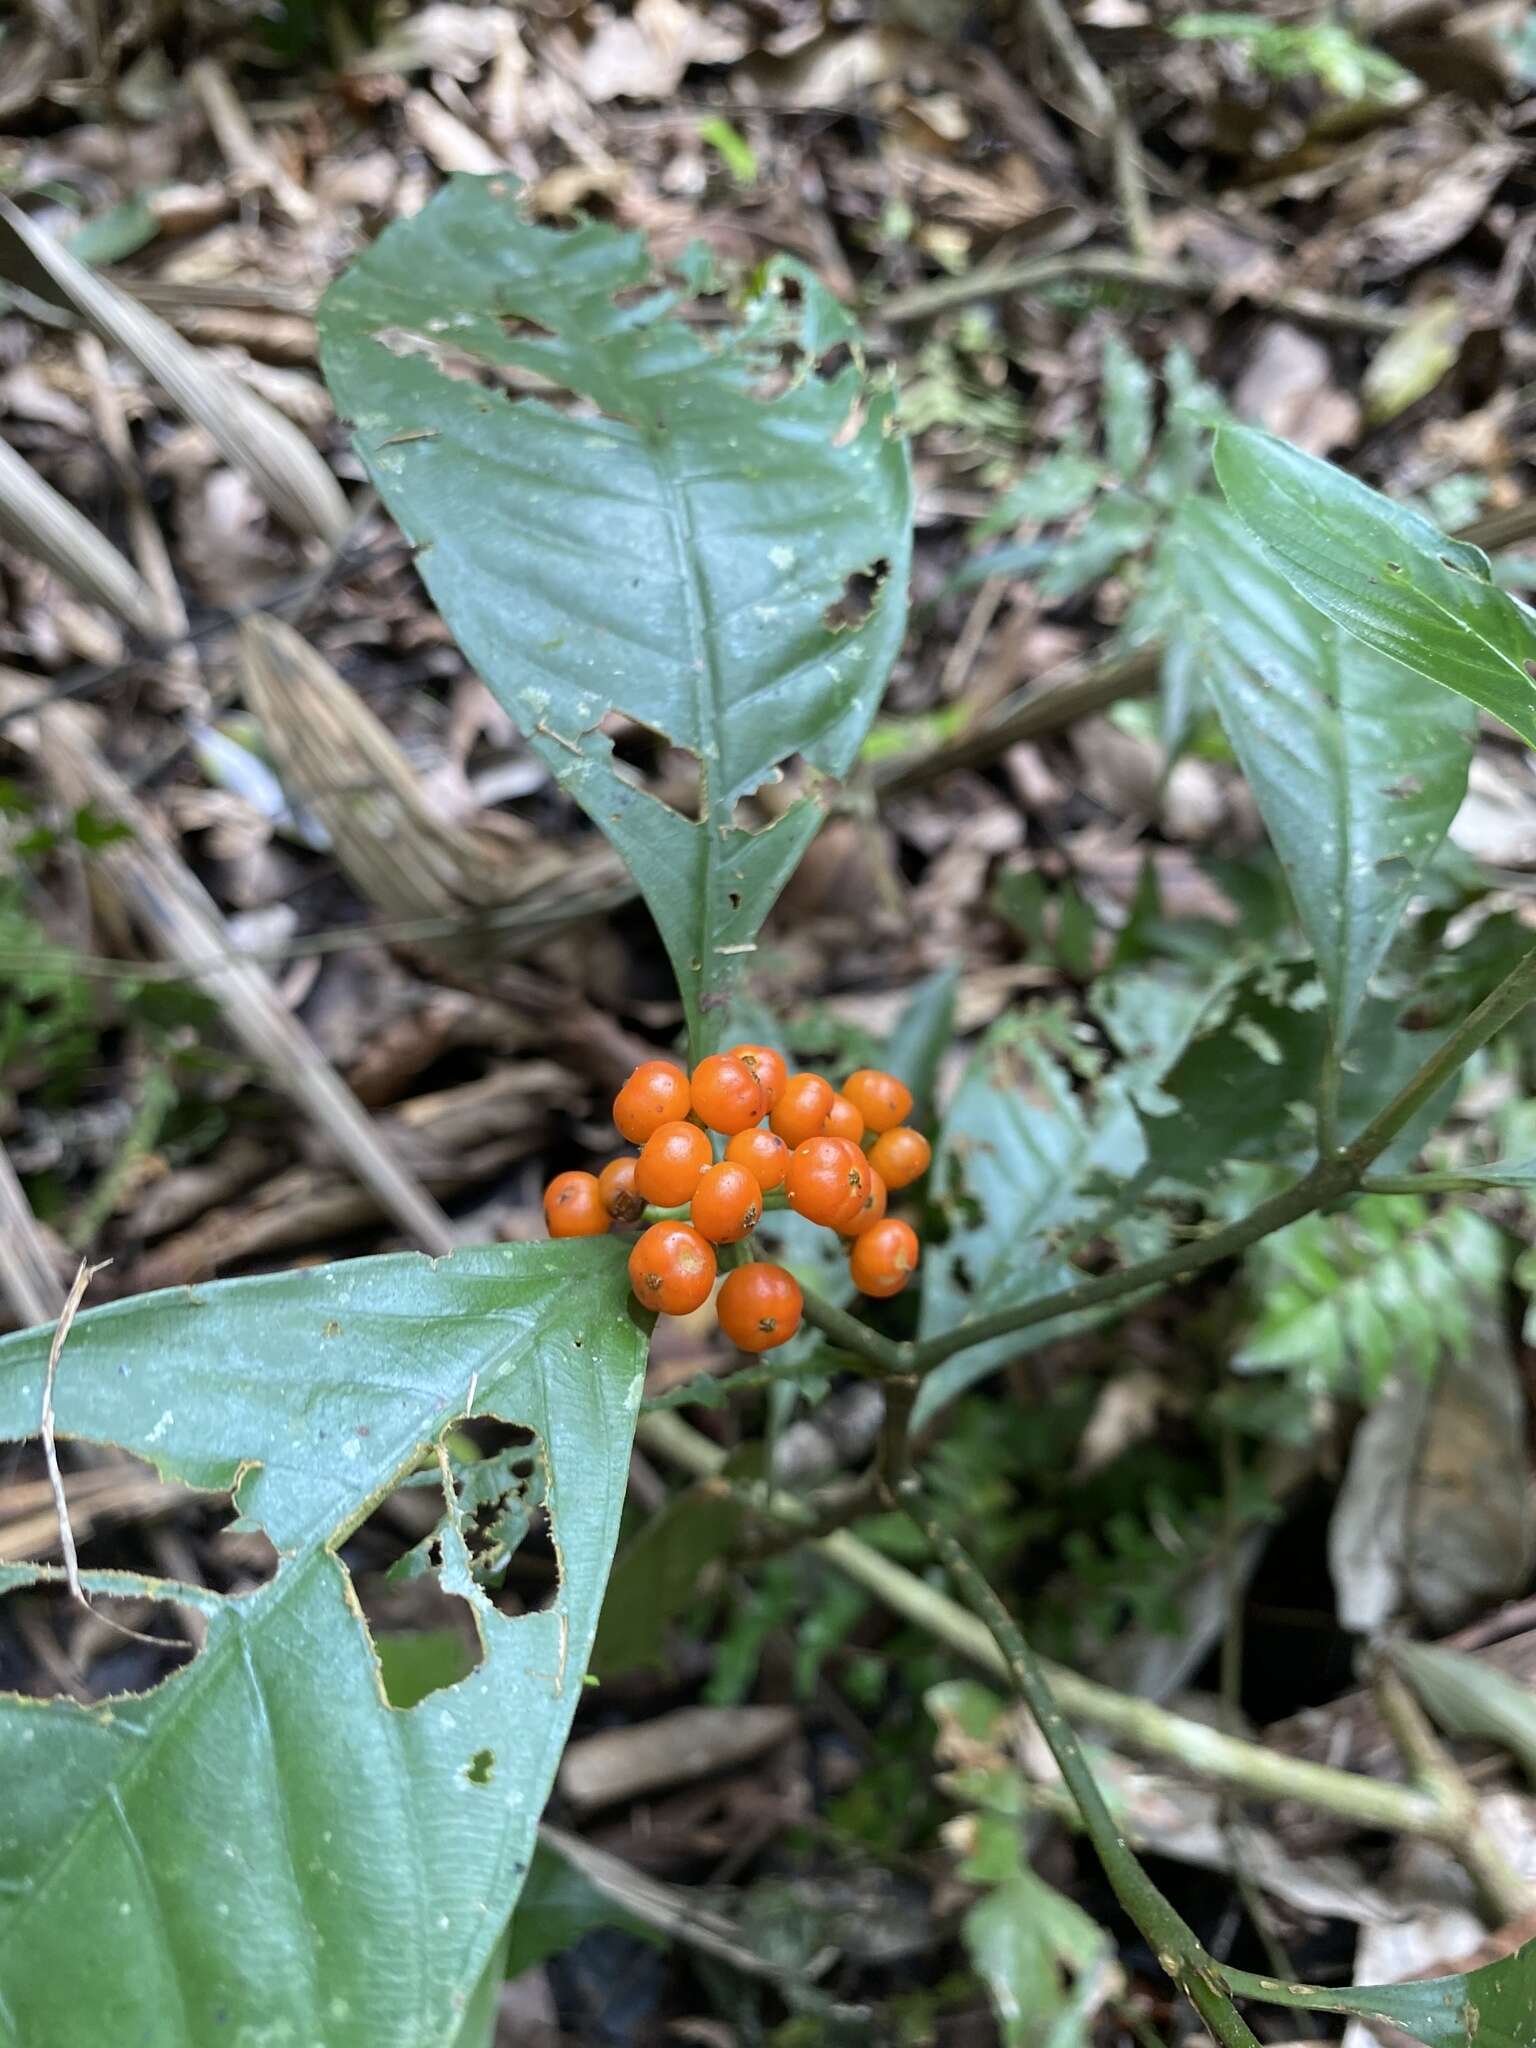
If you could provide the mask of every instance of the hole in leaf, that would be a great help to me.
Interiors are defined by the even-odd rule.
[[[853,361],[852,351],[846,342],[836,342],[815,364],[815,374],[821,381],[834,382]]]
[[[426,358],[438,372],[446,377],[490,389],[499,388],[491,367],[470,353],[427,335],[397,326],[386,326],[374,331],[372,338],[398,358],[417,356]]]
[[[83,1608],[60,1579],[15,1586],[0,1596],[0,1691],[37,1699],[66,1698],[82,1703],[148,1693],[194,1659],[204,1640],[206,1616],[169,1599],[88,1592],[89,1605]]]
[[[475,1753],[465,1771],[468,1782],[477,1785],[486,1785],[490,1783],[494,1772],[495,1760],[495,1753],[488,1748],[483,1748]]]
[[[1533,681],[1536,681],[1536,661],[1528,657],[1523,663],[1524,670]]]
[[[867,568],[853,572],[847,577],[841,596],[826,607],[823,613],[823,623],[827,630],[838,633],[864,624],[872,612],[890,568],[889,561],[881,557]]]
[[[431,1456],[396,1487],[341,1547],[341,1559],[349,1573],[379,1663],[385,1696],[392,1707],[405,1709],[467,1677],[483,1660],[483,1648],[473,1608],[462,1595],[447,1591],[440,1578],[445,1497],[437,1461]]]
[[[628,714],[613,714],[603,725],[613,744],[613,761],[617,771],[632,770],[627,778],[691,823],[698,819],[702,792],[701,766],[697,754],[673,744],[667,735]]]
[[[1401,575],[1404,573],[1403,566],[1399,563],[1391,561],[1386,561],[1383,565],[1388,573],[1396,575]]]
[[[501,325],[508,337],[517,340],[557,339],[556,331],[531,316],[516,312],[508,312],[500,316]]]
[[[197,1583],[223,1594],[243,1595],[272,1579],[279,1556],[263,1530],[239,1518],[231,1494],[199,1490],[162,1477],[152,1464],[127,1451],[64,1438],[58,1447],[70,1527],[82,1571],[115,1569]],[[58,1565],[62,1557],[57,1511],[38,1439],[10,1448],[9,1471],[0,1504],[0,1561]]]
[[[545,1502],[546,1464],[538,1439],[529,1428],[478,1415],[449,1422],[432,1451],[425,1454],[341,1547],[340,1557],[349,1572],[381,1666],[386,1696],[394,1707],[408,1706],[467,1677],[484,1658],[475,1610],[467,1598],[443,1582],[466,1571],[492,1606],[510,1618],[551,1606],[559,1591],[559,1567]]]
[[[546,1501],[547,1465],[537,1436],[524,1427],[482,1415],[452,1428],[448,1442],[461,1528],[477,1582],[500,1612],[511,1617],[552,1607],[559,1593],[559,1567]]]
[[[617,310],[649,310],[654,317],[661,317],[674,302],[674,294],[653,277],[616,288],[610,295],[611,302]]]

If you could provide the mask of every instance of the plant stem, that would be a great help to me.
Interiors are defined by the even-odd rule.
[[[1399,1091],[1346,1146],[1324,1154],[1301,1180],[1256,1207],[1250,1214],[1199,1240],[1113,1274],[1096,1277],[1035,1300],[964,1321],[953,1330],[912,1346],[903,1362],[909,1369],[924,1372],[961,1350],[1136,1293],[1159,1282],[1174,1280],[1236,1255],[1269,1234],[1359,1188],[1370,1165],[1472,1055],[1536,997],[1536,952],[1534,948],[1444,1040]]]
[[[825,1300],[809,1289],[803,1289],[804,1320],[844,1349],[862,1358],[883,1374],[899,1374],[908,1369],[905,1347],[875,1331],[846,1310]]]
[[[899,1500],[979,1620],[985,1625],[1005,1662],[1010,1679],[1032,1715],[1077,1806],[1116,1897],[1154,1949],[1161,1967],[1180,1986],[1221,2048],[1259,2048],[1259,2044],[1223,1989],[1220,1971],[1195,1934],[1147,1875],[1110,1813],[1073,1730],[1058,1705],[1045,1672],[1020,1629],[993,1588],[962,1546],[924,1507],[918,1480],[908,1473],[896,1488]]]
[[[1285,1755],[1048,1663],[1047,1676],[1065,1710],[1130,1747],[1171,1759],[1196,1775],[1266,1801],[1293,1799],[1369,1828],[1447,1839],[1447,1819],[1434,1799],[1413,1788]],[[812,1540],[818,1554],[892,1611],[995,1678],[1007,1679],[1007,1664],[985,1625],[941,1590],[846,1531],[840,1530]],[[718,1475],[728,1454],[673,1412],[653,1412],[640,1418],[638,1439],[658,1457],[700,1478]],[[751,1507],[806,1535],[814,1529],[815,1513],[794,1495],[751,1486],[737,1491]]]
[[[1373,1686],[1378,1708],[1407,1766],[1411,1781],[1434,1798],[1448,1814],[1460,1815],[1459,1854],[1478,1891],[1480,1904],[1491,1925],[1501,1926],[1527,1917],[1532,1907],[1532,1891],[1483,1825],[1475,1794],[1428,1719],[1415,1696],[1390,1662],[1383,1656],[1373,1671]]]
[[[1485,1194],[1500,1192],[1501,1182],[1479,1177],[1475,1172],[1427,1171],[1400,1175],[1365,1175],[1360,1182],[1361,1192],[1374,1194],[1423,1196],[1461,1192]],[[1490,1174],[1498,1169],[1489,1168]]]
[[[1331,1029],[1325,1045],[1319,1082],[1317,1106],[1317,1149],[1319,1157],[1327,1158],[1338,1150],[1339,1102],[1342,1074],[1342,1051]]]

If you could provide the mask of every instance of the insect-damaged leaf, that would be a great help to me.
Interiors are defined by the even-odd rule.
[[[155,1592],[205,1616],[207,1637],[197,1657],[150,1693],[87,1705],[0,1696],[0,1764],[9,1790],[0,1830],[0,2041],[23,2048],[83,2048],[106,2040],[199,2048],[224,2038],[345,2048],[444,2048],[456,2039],[516,1898],[582,1683],[617,1531],[646,1346],[616,1242],[465,1250],[447,1261],[397,1256],[138,1298],[80,1316],[65,1347],[57,1387],[58,1431],[128,1447],[177,1480],[236,1492],[239,1512],[267,1531],[281,1560],[269,1583],[239,1598],[106,1572],[86,1580],[97,1593]],[[480,1583],[457,1516],[444,1519],[437,1571],[444,1589],[470,1604],[483,1655],[470,1675],[403,1711],[386,1704],[374,1647],[338,1550],[374,1507],[469,1415],[522,1425],[536,1438],[561,1575],[555,1603],[541,1612],[503,1615]],[[37,1428],[47,1331],[0,1341],[0,1436],[25,1439]],[[38,1582],[43,1567],[8,1567],[0,1588]]]
[[[384,500],[416,544],[426,584],[465,651],[555,776],[619,847],[644,893],[673,960],[696,1033],[708,997],[723,986],[819,822],[819,806],[806,797],[757,835],[737,829],[734,807],[793,753],[831,776],[846,773],[869,723],[903,632],[910,543],[910,472],[888,392],[871,387],[856,359],[827,376],[829,352],[857,341],[846,315],[805,271],[772,265],[742,324],[701,335],[674,315],[678,293],[656,284],[643,240],[591,222],[561,233],[525,221],[512,179],[458,177],[417,217],[395,224],[328,292],[319,314],[325,372]],[[697,818],[666,808],[619,772],[600,722],[618,710],[697,758],[701,789]]]

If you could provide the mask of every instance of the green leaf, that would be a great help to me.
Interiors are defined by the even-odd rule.
[[[94,1706],[0,1696],[0,1753],[10,1789],[0,1843],[0,2040],[72,2048],[101,2040],[103,1983],[112,1985],[112,2036],[168,2048],[205,2048],[226,2033],[342,2048],[426,2048],[451,2042],[515,1899],[580,1690],[616,1535],[646,1348],[617,1242],[465,1250],[444,1261],[403,1255],[142,1297],[83,1314],[68,1335],[56,1385],[59,1434],[121,1445],[152,1461],[165,1477],[235,1493],[238,1513],[267,1532],[280,1555],[274,1578],[240,1597],[118,1573],[88,1574],[90,1591],[167,1598],[204,1616],[207,1639],[194,1659],[149,1693]],[[387,1705],[379,1662],[338,1549],[376,1504],[471,1412],[535,1432],[562,1574],[550,1608],[509,1618],[481,1590],[455,1515],[444,1521],[441,1586],[470,1605],[484,1654],[474,1673],[406,1711]],[[49,1332],[0,1340],[0,1435],[23,1440],[37,1428]],[[8,1566],[4,1588],[60,1581],[57,1570]]]
[[[1396,2026],[1430,2048],[1527,2048],[1536,2034],[1536,1942],[1530,1942],[1508,1957],[1469,1973],[1397,1985],[1336,1990],[1296,1985],[1227,1968],[1221,1973],[1232,1991],[1279,2007],[1360,2015]]]
[[[700,1581],[706,1567],[730,1548],[739,1532],[744,1512],[739,1501],[715,1485],[688,1488],[665,1503],[626,1544],[612,1572],[591,1661],[592,1669],[603,1677],[666,1664],[667,1630],[673,1619],[700,1598]]]
[[[1458,1186],[1536,1190],[1536,1158],[1517,1161],[1497,1162],[1481,1165],[1458,1166],[1454,1171],[1454,1178]]]
[[[1187,607],[1197,610],[1201,671],[1270,833],[1330,997],[1338,1043],[1348,1043],[1370,980],[1464,797],[1476,715],[1448,692],[1368,647],[1298,598],[1260,545],[1234,515],[1209,500],[1191,500],[1180,510],[1172,538],[1175,575]]]
[[[1110,493],[1095,505],[1081,529],[1054,549],[1037,588],[1043,600],[1060,603],[1102,579],[1150,538],[1158,525],[1158,513],[1151,504],[1126,489]]]
[[[1383,425],[1427,395],[1458,362],[1466,326],[1455,294],[1446,294],[1419,307],[1404,325],[1386,339],[1371,360],[1361,380],[1360,390],[1368,425]]]
[[[1315,1148],[1314,1096],[1327,1042],[1322,1009],[1327,997],[1319,978],[1294,968],[1262,967],[1215,994],[1198,1032],[1161,1079],[1155,1093],[1141,1092],[1150,1160],[1160,1173],[1196,1183],[1227,1159],[1309,1162]],[[1346,1056],[1340,1086],[1339,1129],[1346,1141],[1360,1130],[1430,1054],[1440,1034],[1401,1029],[1401,1006],[1368,997]],[[1412,1119],[1378,1163],[1384,1172],[1410,1163],[1454,1093],[1453,1081]]]
[[[1256,533],[1299,595],[1368,646],[1460,694],[1503,720],[1531,744],[1536,744],[1536,627],[1527,609],[1493,582],[1489,560],[1479,549],[1449,540],[1423,516],[1386,498],[1334,466],[1252,428],[1227,425],[1217,434],[1215,470],[1232,509]]]
[[[1394,1372],[1406,1369],[1431,1377],[1443,1353],[1467,1351],[1477,1303],[1501,1290],[1508,1274],[1507,1240],[1497,1228],[1473,1210],[1453,1206],[1433,1213],[1420,1197],[1367,1195],[1337,1214],[1305,1217],[1258,1245],[1247,1260],[1262,1311],[1233,1362],[1246,1371],[1286,1369],[1320,1390],[1353,1383],[1367,1400],[1374,1399]]]
[[[1025,1859],[1027,1838],[1021,1823],[1030,1806],[1023,1776],[1012,1761],[1012,1709],[984,1688],[963,1679],[930,1687],[924,1701],[937,1729],[936,1753],[941,1761],[961,1764],[944,1778],[945,1789],[962,1802],[975,1802],[982,1810],[967,1814],[967,1852],[958,1874],[987,1889],[961,1922],[962,1941],[973,1966],[987,1986],[1006,2048],[1089,2048],[1093,2016],[1102,2002],[1102,1973],[1113,1955],[1108,1935],[1081,1907],[1041,1879]]]
[[[959,968],[953,966],[939,969],[916,985],[885,1046],[882,1064],[911,1088],[914,1099],[909,1121],[925,1128],[932,1116],[934,1092],[941,1062],[954,1037],[955,1008],[959,982]]]
[[[1487,1738],[1501,1744],[1519,1761],[1532,1785],[1536,1787],[1536,1698],[1526,1684],[1517,1681],[1487,1659],[1431,1644],[1394,1641],[1387,1646],[1392,1660],[1412,1686],[1433,1718],[1448,1735]]]
[[[531,225],[518,209],[515,180],[458,176],[416,217],[395,223],[326,294],[319,315],[325,372],[379,493],[417,547],[422,576],[459,643],[555,777],[618,847],[646,898],[678,975],[695,1040],[822,817],[810,795],[758,834],[738,828],[735,807],[797,751],[815,771],[840,777],[853,763],[904,632],[912,481],[890,394],[867,381],[857,357],[831,376],[816,373],[829,350],[858,340],[850,319],[805,270],[771,265],[744,326],[700,336],[674,315],[677,294],[656,283],[642,238],[591,221],[565,233]],[[618,710],[697,759],[702,793],[695,818],[670,809],[627,779],[600,724]],[[508,395],[507,382],[576,398]]]
[[[758,159],[755,151],[735,127],[721,115],[709,115],[700,120],[697,126],[699,139],[718,153],[735,183],[741,186],[750,186],[756,182],[758,174]]]
[[[92,219],[83,222],[63,239],[70,252],[83,263],[96,266],[121,262],[154,240],[160,232],[160,220],[141,193],[114,206]]]
[[[1079,1279],[1058,1248],[1062,1234],[1099,1212],[1111,1180],[1130,1178],[1145,1162],[1145,1146],[1136,1112],[1124,1085],[1112,1078],[1086,1107],[1067,1063],[1074,1053],[1071,1020],[1058,1010],[1005,1018],[992,1028],[968,1069],[946,1117],[931,1174],[931,1198],[946,1228],[925,1244],[919,1334],[925,1338],[953,1328],[969,1316],[1033,1300]],[[1059,1322],[957,1353],[923,1379],[915,1407],[920,1423],[1004,1360],[1062,1333]]]
[[[974,541],[987,540],[1022,523],[1045,524],[1064,518],[1087,503],[1107,477],[1103,464],[1070,446],[1044,459],[1008,488],[991,511],[973,526],[970,537]]]
[[[1106,451],[1111,466],[1122,482],[1129,483],[1138,475],[1150,451],[1152,436],[1152,374],[1115,331],[1106,333],[1103,350],[1103,415]]]
[[[599,1928],[617,1928],[640,1939],[658,1943],[656,1932],[628,1912],[593,1884],[590,1878],[546,1839],[536,1845],[511,1926],[505,1962],[505,1977],[513,1978],[571,1947],[585,1935]]]

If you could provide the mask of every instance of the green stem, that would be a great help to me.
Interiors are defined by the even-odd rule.
[[[922,1374],[959,1351],[1137,1293],[1160,1282],[1174,1280],[1241,1253],[1254,1243],[1349,1190],[1353,1176],[1339,1161],[1317,1165],[1302,1180],[1256,1207],[1249,1215],[1209,1235],[1121,1271],[1096,1277],[1034,1300],[963,1321],[951,1331],[913,1345],[909,1366]]]
[[[1317,1148],[1319,1157],[1326,1158],[1338,1151],[1339,1103],[1342,1075],[1342,1051],[1330,1029],[1325,1047],[1320,1075],[1317,1108]]]
[[[904,1347],[872,1329],[846,1310],[827,1301],[809,1289],[803,1289],[805,1322],[818,1329],[840,1347],[864,1359],[882,1374],[895,1375],[907,1370]]]
[[[152,1151],[177,1097],[176,1083],[166,1065],[152,1064],[144,1073],[139,1104],[112,1160],[84,1200],[66,1235],[71,1248],[87,1254],[99,1232],[113,1213],[135,1167]]]
[[[1058,1706],[1045,1672],[1020,1629],[988,1581],[956,1539],[923,1508],[918,1482],[909,1475],[899,1483],[898,1497],[978,1619],[986,1626],[1004,1659],[1013,1684],[1035,1720],[1075,1802],[1116,1897],[1154,1949],[1161,1967],[1182,1989],[1221,2048],[1259,2048],[1259,2043],[1225,1993],[1219,1969],[1192,1930],[1150,1879],[1112,1817],[1073,1730]]]
[[[1291,1756],[1113,1689],[1061,1666],[1046,1664],[1047,1676],[1065,1710],[1133,1749],[1168,1758],[1199,1777],[1266,1801],[1294,1800],[1373,1829],[1449,1840],[1449,1820],[1432,1797],[1401,1784]],[[986,1626],[939,1588],[843,1529],[816,1538],[814,1512],[800,1499],[784,1492],[747,1487],[741,1494],[755,1509],[812,1538],[816,1553],[897,1615],[994,1678],[1007,1679],[1007,1665]],[[648,1451],[697,1478],[716,1477],[727,1462],[727,1453],[673,1412],[653,1412],[641,1417],[637,1437]]]
[[[956,1329],[912,1346],[905,1364],[923,1373],[958,1351],[1139,1292],[1149,1286],[1179,1278],[1237,1255],[1262,1238],[1358,1188],[1371,1164],[1466,1061],[1536,997],[1536,953],[1534,949],[1434,1051],[1392,1100],[1346,1146],[1323,1155],[1302,1179],[1258,1206],[1247,1216],[1197,1241],[1115,1273],[1091,1279],[1049,1295],[962,1322]]]
[[[1368,1194],[1419,1196],[1453,1193],[1488,1193],[1497,1191],[1498,1183],[1469,1174],[1450,1171],[1428,1172],[1398,1175],[1365,1175],[1360,1183],[1360,1191]]]

